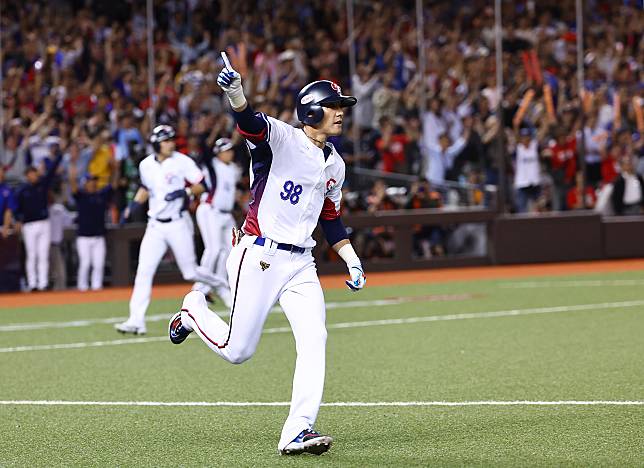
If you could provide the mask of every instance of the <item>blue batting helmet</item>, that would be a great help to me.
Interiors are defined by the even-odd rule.
[[[312,126],[321,122],[324,114],[323,108],[333,104],[340,104],[341,107],[349,107],[355,105],[357,101],[356,97],[343,95],[340,88],[337,84],[327,80],[319,80],[311,83],[305,86],[299,93],[297,99],[297,105],[296,109],[298,118],[303,124]]]
[[[149,139],[149,140],[157,154],[160,150],[160,142],[174,139],[176,135],[175,130],[171,126],[167,125],[158,125],[153,129]]]

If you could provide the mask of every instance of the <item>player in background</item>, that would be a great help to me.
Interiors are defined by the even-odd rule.
[[[202,194],[196,213],[196,217],[204,245],[204,251],[202,255],[200,266],[209,271],[215,271],[218,276],[226,278],[226,261],[232,246],[232,231],[235,226],[235,221],[232,215],[235,201],[236,185],[240,177],[240,169],[233,161],[234,154],[232,141],[227,138],[220,138],[215,143],[213,150],[214,157],[203,163],[202,170],[208,191]],[[228,309],[232,304],[231,293],[227,283],[215,289],[217,293]],[[202,291],[207,299],[211,289],[209,285],[199,282],[194,285],[193,290]]]
[[[279,302],[291,326],[295,338],[297,355],[293,381],[291,408],[278,444],[279,454],[324,453],[330,448],[333,438],[316,432],[313,428],[322,398],[324,382],[326,337],[324,297],[311,251],[316,242],[310,237],[319,221],[329,244],[347,264],[351,280],[346,283],[351,290],[358,291],[365,285],[365,277],[361,263],[349,241],[340,217],[341,189],[345,174],[345,163],[327,138],[341,133],[344,109],[357,103],[355,97],[342,95],[339,86],[328,81],[313,82],[302,89],[297,99],[297,114],[304,128],[297,128],[263,114],[253,112],[245,98],[239,73],[233,70],[223,52],[225,66],[217,80],[229,98],[240,133],[246,138],[251,154],[251,186],[252,198],[242,232],[238,232],[226,265],[233,298],[229,324],[209,310],[202,292],[192,291],[184,299],[181,310],[173,316],[169,324],[170,341],[180,345],[193,330],[208,347],[228,362],[238,364],[250,358],[256,350],[267,315],[274,304]]]
[[[52,165],[47,168],[45,175],[41,176],[36,167],[30,165],[25,171],[27,182],[21,185],[17,191],[16,198],[16,219],[22,226],[22,232],[25,245],[26,257],[26,268],[28,288],[32,290],[44,291],[48,286],[49,256],[51,233],[48,205],[48,194],[58,167],[62,159],[63,154],[59,147],[55,146],[52,149],[57,155]]]
[[[170,246],[185,281],[200,281],[217,287],[224,283],[225,279],[217,277],[197,265],[193,237],[193,224],[185,208],[185,198],[193,195],[199,196],[206,190],[202,183],[203,175],[190,156],[175,151],[175,131],[171,126],[159,125],[153,129],[150,139],[154,152],[142,160],[139,166],[141,185],[134,198],[122,216],[126,221],[133,212],[140,210],[145,202],[149,201],[148,222],[140,247],[138,265],[132,295],[130,301],[130,315],[126,322],[115,325],[116,330],[122,333],[146,334],[145,314],[150,301],[153,277],[160,262]]]
[[[72,195],[75,201],[78,212],[77,221],[77,235],[76,244],[79,261],[77,280],[77,287],[79,291],[87,291],[90,287],[90,267],[91,269],[91,290],[99,290],[103,288],[104,269],[106,250],[105,236],[106,232],[105,222],[106,212],[113,195],[113,187],[115,187],[118,176],[118,171],[112,170],[112,181],[100,190],[98,187],[98,177],[88,173],[82,179],[79,187],[78,179],[77,166],[72,164],[69,171],[69,183]]]

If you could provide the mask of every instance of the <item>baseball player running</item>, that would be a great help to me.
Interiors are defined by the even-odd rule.
[[[246,138],[251,154],[251,185],[252,199],[247,216],[226,264],[233,298],[233,303],[228,324],[209,310],[203,294],[197,291],[190,292],[184,299],[181,310],[173,316],[169,324],[170,341],[181,344],[193,330],[208,347],[228,362],[239,365],[255,353],[268,312],[275,303],[279,302],[291,326],[295,338],[297,356],[293,382],[291,407],[278,444],[279,454],[324,453],[331,447],[332,439],[313,430],[324,387],[326,338],[324,298],[311,250],[315,243],[310,235],[319,221],[328,242],[347,264],[351,280],[346,283],[351,290],[358,291],[365,285],[365,276],[359,259],[350,243],[340,217],[341,189],[345,174],[345,164],[327,137],[341,134],[344,109],[357,103],[355,97],[342,95],[340,88],[330,81],[316,81],[303,88],[297,97],[297,114],[304,128],[296,128],[266,115],[253,112],[245,99],[240,76],[230,65],[223,52],[225,66],[217,80],[229,98],[240,133]]]
[[[169,245],[172,251],[185,281],[200,281],[215,287],[224,284],[225,280],[202,268],[197,265],[193,237],[193,224],[185,209],[185,198],[192,195],[199,196],[206,190],[202,183],[203,175],[195,163],[189,156],[175,151],[175,131],[171,126],[161,125],[153,129],[150,140],[155,151],[142,160],[139,166],[141,185],[129,207],[124,211],[124,219],[128,219],[132,213],[141,209],[143,203],[149,202],[147,227],[141,243],[137,270],[132,294],[129,306],[131,312],[126,322],[115,325],[116,330],[122,333],[146,334],[145,315],[150,300],[153,276]]]
[[[209,189],[201,195],[200,203],[196,212],[196,217],[204,245],[204,251],[202,255],[200,265],[208,271],[215,271],[218,276],[226,277],[226,260],[232,247],[232,231],[235,226],[235,221],[232,214],[235,201],[236,185],[240,177],[239,167],[233,162],[234,153],[232,140],[225,138],[220,138],[215,143],[213,150],[215,157],[203,164],[202,169],[206,185]],[[232,305],[230,289],[227,283],[215,289],[217,294],[228,308]],[[207,297],[211,289],[209,285],[197,282],[192,289],[203,292]]]

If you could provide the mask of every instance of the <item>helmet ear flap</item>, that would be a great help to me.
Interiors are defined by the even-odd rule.
[[[315,125],[321,122],[323,118],[324,114],[323,107],[318,104],[312,104],[309,108],[306,113],[306,120],[303,122],[308,125]]]

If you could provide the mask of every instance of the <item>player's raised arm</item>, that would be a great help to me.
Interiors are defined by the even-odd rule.
[[[241,75],[236,71],[232,67],[225,52],[222,52],[221,55],[224,62],[224,67],[218,76],[217,83],[224,91],[229,99],[238,128],[241,135],[252,142],[257,143],[266,139],[267,131],[267,124],[265,120],[258,115],[254,114],[252,109],[246,100],[242,86]]]

